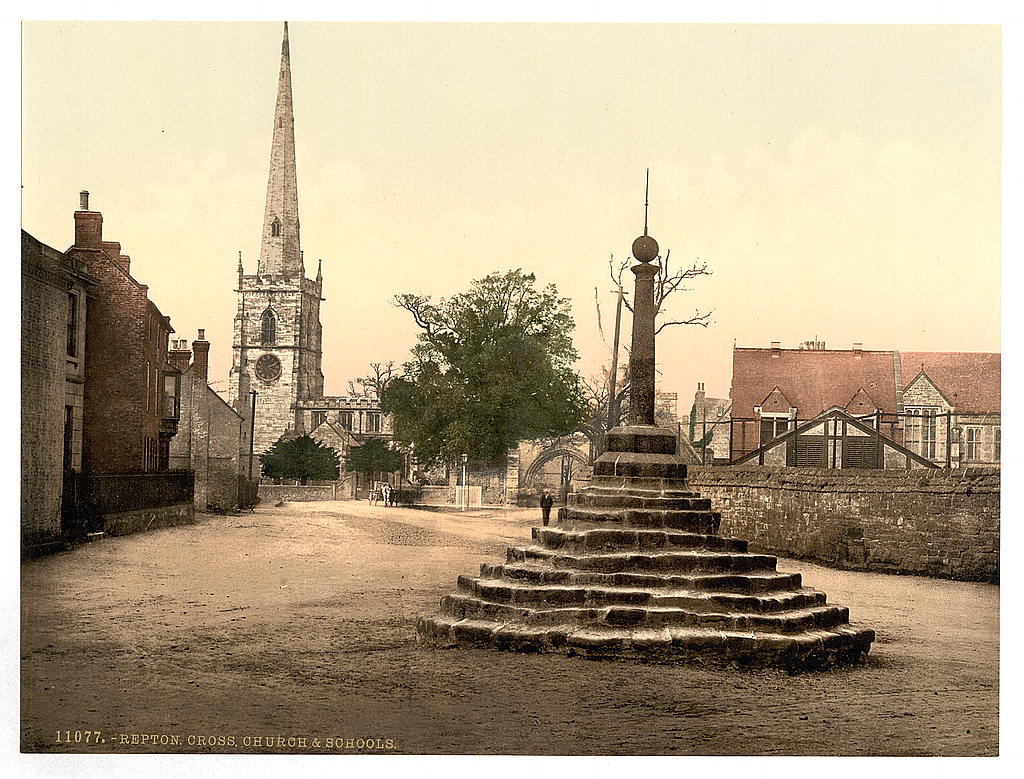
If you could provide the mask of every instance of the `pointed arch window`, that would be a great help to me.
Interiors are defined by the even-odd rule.
[[[273,344],[276,340],[276,330],[277,318],[272,309],[268,308],[263,314],[261,318],[261,339],[263,344]]]
[[[281,225],[279,221],[275,218],[271,225],[271,233],[273,237],[279,237],[281,234]]]

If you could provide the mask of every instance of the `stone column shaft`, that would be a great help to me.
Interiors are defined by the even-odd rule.
[[[629,420],[631,425],[655,425],[655,277],[659,270],[656,265],[641,263],[631,268],[636,277],[633,309],[632,337],[630,357],[630,411]]]

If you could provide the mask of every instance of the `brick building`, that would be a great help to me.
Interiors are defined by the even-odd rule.
[[[45,551],[59,544],[64,534],[62,526],[62,500],[66,473],[79,472],[82,466],[82,433],[84,400],[86,315],[89,291],[97,283],[84,263],[58,251],[22,231],[21,258],[22,299],[21,304],[21,529],[23,553],[29,554]]]
[[[881,449],[865,439],[865,425],[886,439],[933,464],[942,466],[997,465],[1001,458],[1000,395],[1000,353],[873,351],[856,344],[849,350],[826,350],[823,342],[811,341],[796,349],[783,349],[777,341],[769,348],[734,348],[733,363],[730,460],[734,462],[764,447],[778,437],[799,429],[799,436],[788,435],[789,446],[782,465],[819,465],[829,438],[843,438],[838,426],[848,417],[858,422],[842,425],[852,438],[844,448],[851,467],[881,467]],[[831,415],[833,432],[825,433],[801,423]]]
[[[240,450],[245,443],[242,417],[223,400],[208,384],[208,372],[210,343],[205,338],[204,330],[200,329],[190,348],[186,339],[172,339],[169,354],[169,363],[180,372],[180,411],[178,432],[170,442],[170,466],[172,470],[190,470],[194,472],[194,506],[200,512],[208,509],[233,510],[239,506]]]
[[[75,212],[75,244],[64,254],[85,266],[96,283],[89,288],[85,319],[85,345],[81,472],[65,480],[63,507],[65,529],[72,528],[70,541],[92,533],[122,534],[144,529],[193,521],[193,479],[191,471],[169,472],[169,444],[177,429],[179,372],[167,363],[168,336],[173,332],[170,321],[148,297],[148,288],[132,277],[130,257],[122,253],[120,243],[103,239],[103,214],[89,209],[88,192],[81,192],[80,209]]]
[[[300,235],[288,28],[285,23],[281,57],[261,247],[255,275],[246,275],[240,254],[238,264],[238,304],[234,324],[234,342],[229,394],[232,406],[246,421],[244,428],[248,430],[252,406],[252,392],[256,393],[253,448],[257,457],[282,437],[312,434],[327,422],[361,440],[371,436],[391,438],[390,424],[381,412],[379,400],[371,395],[328,397],[323,395],[322,350],[323,337],[320,315],[323,287],[322,262],[314,279],[306,278]],[[320,437],[337,438],[339,433],[324,427]],[[243,445],[242,460],[248,461],[248,442]]]
[[[177,371],[167,364],[168,337],[173,331],[169,320],[148,297],[148,287],[130,276],[130,257],[122,253],[120,243],[103,239],[103,214],[89,209],[89,193],[82,191],[80,209],[75,212],[75,244],[65,253],[85,265],[98,282],[90,291],[86,329],[88,356],[85,367],[85,405],[88,410],[83,430],[83,471],[94,473],[123,473],[167,471],[169,466],[169,443],[177,429]]]

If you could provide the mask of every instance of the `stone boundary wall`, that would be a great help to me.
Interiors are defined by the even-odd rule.
[[[260,483],[258,487],[258,493],[259,502],[265,505],[273,505],[280,501],[302,502],[307,501],[330,501],[338,499],[338,490],[335,484],[319,485],[281,485]]]
[[[117,536],[148,530],[185,524],[190,524],[194,522],[194,507],[191,502],[187,504],[171,505],[145,509],[140,509],[103,515],[102,522],[104,532],[110,535]]]
[[[999,581],[1000,506],[1000,477],[998,469],[837,471],[824,469],[747,466],[710,468],[693,466],[689,470],[691,487],[713,500],[715,509],[722,512],[721,534],[749,540],[752,551],[816,559],[843,567],[995,583]]]

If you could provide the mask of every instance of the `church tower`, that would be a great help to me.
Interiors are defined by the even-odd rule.
[[[322,274],[319,269],[315,280],[306,279],[300,239],[288,23],[284,27],[265,210],[259,258],[255,275],[245,275],[240,254],[238,261],[238,309],[234,320],[233,361],[230,376],[230,394],[233,406],[245,419],[248,434],[252,405],[251,390],[256,392],[253,450],[257,457],[285,434],[294,435],[305,433],[300,405],[323,396],[322,351],[322,330],[320,320]],[[244,443],[243,462],[248,464],[248,441]],[[259,473],[258,459],[253,473]]]

